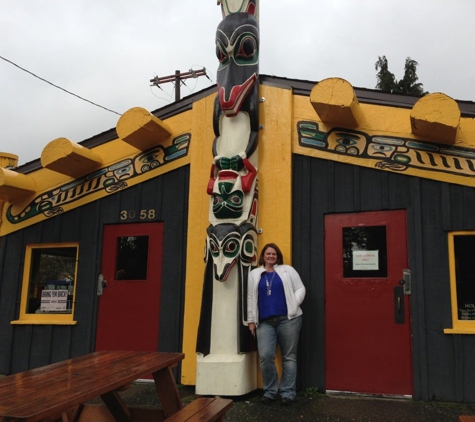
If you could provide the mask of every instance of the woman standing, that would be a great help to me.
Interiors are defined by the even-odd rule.
[[[286,405],[292,404],[296,396],[297,354],[299,335],[302,323],[302,312],[300,305],[304,299],[306,291],[299,274],[293,267],[283,264],[283,256],[277,244],[269,243],[262,250],[259,260],[260,266],[249,273],[248,284],[248,316],[249,328],[253,336],[257,336],[260,369],[262,374],[264,394],[261,398],[261,402],[267,404],[281,396],[281,404]],[[282,357],[282,378],[279,387],[277,370],[275,364],[276,345],[280,346]]]

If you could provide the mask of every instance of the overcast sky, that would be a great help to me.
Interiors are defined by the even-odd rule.
[[[151,86],[149,80],[156,76],[168,76],[179,70],[206,68],[211,81],[203,77],[188,80],[181,90],[182,98],[215,83],[217,65],[214,42],[216,28],[221,20],[221,12],[215,0],[0,0],[0,56],[62,88],[90,101],[121,114],[133,107],[140,106],[152,111],[174,101],[174,87],[171,83],[162,85],[163,91]],[[387,56],[390,71],[400,80],[403,76],[405,58],[410,57],[420,63],[416,73],[427,92],[442,92],[455,99],[475,101],[475,50],[472,43],[475,38],[475,0],[289,0],[260,0],[260,73],[317,82],[329,77],[342,77],[356,87],[374,89],[376,82],[375,63],[379,56]],[[54,139],[63,136],[77,143],[116,126],[119,115],[90,104],[42,81],[0,58],[0,151],[19,155],[19,165],[39,158],[44,147]]]

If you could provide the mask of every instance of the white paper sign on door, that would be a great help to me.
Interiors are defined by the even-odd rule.
[[[379,250],[375,250],[371,251],[353,251],[353,270],[360,271],[379,270]]]

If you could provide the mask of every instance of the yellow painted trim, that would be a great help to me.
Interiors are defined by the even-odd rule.
[[[193,108],[192,132],[193,136],[189,152],[190,162],[188,223],[187,234],[187,251],[185,297],[183,347],[185,358],[182,364],[182,372],[181,383],[185,385],[196,385],[196,342],[201,306],[202,292],[204,277],[204,252],[206,236],[206,230],[209,225],[209,214],[210,198],[206,192],[213,160],[212,147],[214,136],[212,121],[214,105],[214,96],[210,96],[194,103]]]
[[[444,329],[444,334],[475,334],[475,328],[459,328],[455,329],[455,328],[453,329]]]
[[[458,319],[458,304],[457,297],[456,274],[456,260],[454,246],[454,237],[464,235],[475,235],[475,231],[456,231],[448,233],[448,244],[449,266],[451,300],[452,323],[453,327],[444,329],[444,334],[475,334],[475,320],[471,321],[461,320]]]
[[[41,156],[41,162],[42,166],[56,172],[72,177],[77,178],[87,174],[99,168],[103,163],[102,157],[92,150],[75,143],[65,138],[57,138],[49,143],[43,150]]]
[[[316,113],[308,97],[294,95],[293,142],[293,152],[296,154],[376,169],[380,171],[388,171],[400,174],[424,178],[467,186],[475,187],[475,177],[453,174],[446,172],[437,172],[429,169],[409,167],[403,171],[398,171],[388,168],[380,169],[375,167],[376,159],[362,158],[334,153],[302,146],[298,142],[297,124],[301,121],[309,121],[317,123],[320,131],[328,132],[335,127],[341,128],[343,126],[323,122]],[[346,129],[362,132],[370,136],[383,136],[395,137],[423,142],[424,140],[413,135],[411,125],[411,110],[400,108],[368,104],[360,104],[354,111],[359,126]],[[453,146],[471,149],[475,154],[475,119],[461,118],[457,133],[457,139]],[[436,139],[427,139],[427,141],[437,142]]]
[[[172,135],[172,131],[168,124],[153,115],[145,109],[140,107],[136,107],[128,110],[120,117],[116,127],[117,134],[123,141],[143,151],[163,142]]]
[[[259,188],[258,228],[262,229],[262,233],[258,237],[258,250],[259,254],[264,245],[268,243],[275,243],[281,248],[285,264],[291,264],[292,240],[292,135],[294,131],[293,120],[293,98],[292,91],[269,86],[260,85],[260,97],[264,97],[265,101],[259,105],[259,117],[260,123],[263,127],[259,135],[259,166],[258,170]]]
[[[6,168],[9,167],[17,167],[18,163],[18,155],[4,152],[0,152],[0,167]]]
[[[351,84],[342,78],[327,78],[314,86],[310,94],[310,102],[322,121],[329,123],[332,122],[337,125],[343,126],[354,127],[358,126],[355,114],[359,104],[353,88]]]
[[[10,324],[13,325],[77,325],[77,321],[61,321],[50,319],[46,319],[41,321],[37,320],[31,321],[33,320],[19,320],[11,321]]]
[[[32,177],[4,168],[0,168],[0,199],[6,201],[13,201],[34,194],[36,190],[36,185]]]
[[[376,168],[374,159],[357,158],[350,156],[336,154],[317,150],[310,148],[303,147],[298,144],[298,140],[296,138],[294,146],[294,153],[301,155],[334,161],[347,164],[370,168],[380,171],[386,171],[402,175],[411,176],[439,181],[449,183],[472,187],[475,187],[475,177],[462,176],[441,172],[412,168],[408,168],[402,172],[393,170],[389,168],[381,169]]]
[[[19,213],[24,209],[36,198],[42,201],[38,196],[52,191],[56,188],[75,182],[74,178],[45,168],[41,168],[26,175],[21,174],[21,176],[31,178],[34,183],[35,191],[24,196],[14,202],[12,211],[14,215]],[[99,145],[90,150],[98,157],[103,157],[104,162],[102,167],[105,168],[118,164],[123,161],[136,157],[140,154],[140,150],[119,138]],[[174,139],[192,133],[191,127],[194,110],[188,110],[165,120],[167,121],[159,123],[168,127],[173,135],[168,137],[162,144],[155,139],[157,148],[174,148]],[[190,163],[189,155],[176,158],[172,161],[127,180],[127,188],[174,170]],[[42,214],[35,216],[24,221],[13,224],[6,219],[6,213],[12,203],[7,201],[2,208],[0,203],[1,220],[0,231],[0,237],[53,217],[48,217]],[[68,211],[112,194],[100,189],[99,191],[86,195],[75,201],[62,206],[64,212]],[[189,145],[193,143],[193,137],[191,137]]]
[[[419,99],[413,107],[410,115],[412,131],[415,135],[425,139],[445,143],[450,145],[455,142],[461,117],[461,112],[458,105],[455,100],[442,93],[431,93]]]
[[[187,156],[177,159],[176,160],[142,174],[136,176],[130,179],[127,179],[127,185],[125,189],[135,186],[145,181],[169,172],[181,167],[189,163],[191,159]],[[34,224],[49,219],[41,213],[23,222],[13,224],[8,221],[5,216],[5,212],[10,204],[6,203],[4,207],[3,215],[3,222],[0,228],[0,236],[4,236]],[[107,192],[103,189],[101,189],[96,192],[90,194],[76,201],[61,205],[63,209],[63,213],[112,194]],[[34,196],[28,196],[28,200],[14,205],[14,211],[21,211],[29,202],[33,200]]]
[[[79,243],[75,242],[69,243],[57,243],[31,244],[26,246],[24,267],[23,268],[23,275],[21,296],[20,305],[20,314],[18,320],[11,321],[11,324],[47,324],[70,325],[76,324],[73,318],[75,310],[75,301],[76,295],[77,279],[79,248]],[[32,253],[34,249],[45,248],[65,248],[68,247],[76,247],[76,264],[74,280],[73,299],[71,313],[65,314],[31,314],[26,312],[26,307],[28,299],[30,276],[31,269]]]

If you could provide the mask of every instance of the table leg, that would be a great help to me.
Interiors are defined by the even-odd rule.
[[[100,395],[103,401],[117,422],[131,422],[132,420],[130,411],[127,408],[124,402],[117,391],[113,391]]]
[[[153,373],[153,376],[158,396],[166,419],[182,408],[181,398],[171,368],[168,367]]]
[[[61,414],[62,422],[78,422],[82,412],[84,406],[85,405],[81,404],[80,405]]]

